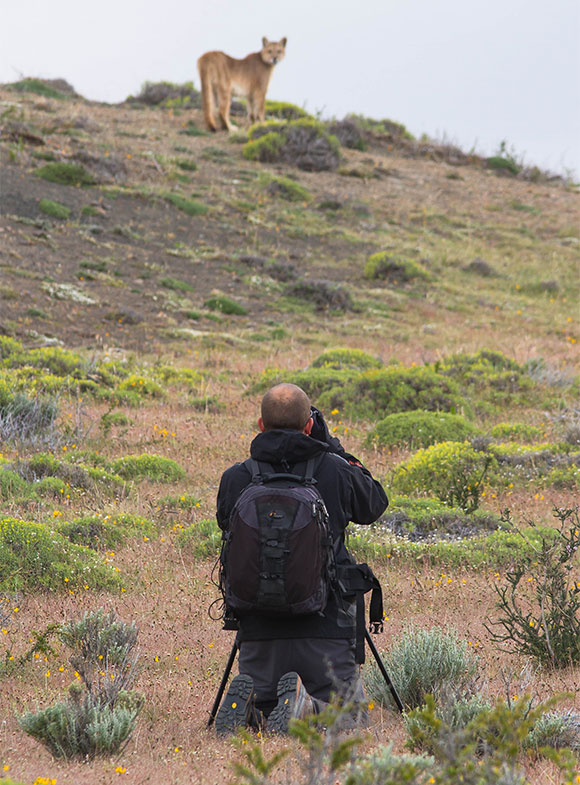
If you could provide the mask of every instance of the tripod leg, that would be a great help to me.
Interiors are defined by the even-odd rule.
[[[390,678],[379,654],[370,635],[369,631],[365,627],[365,638],[381,672],[391,692],[393,698],[400,712],[404,713],[404,706]]]
[[[214,703],[212,707],[209,719],[207,725],[208,729],[213,724],[219,708],[225,689],[238,649],[237,638],[233,644],[226,666]]]

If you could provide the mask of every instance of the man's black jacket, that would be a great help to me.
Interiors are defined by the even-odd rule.
[[[336,564],[353,562],[345,546],[345,529],[350,521],[361,524],[370,524],[379,518],[388,505],[387,497],[382,487],[360,463],[349,463],[346,457],[331,451],[329,445],[295,430],[270,430],[258,435],[252,442],[250,453],[255,460],[269,463],[277,471],[288,471],[288,466],[297,473],[304,468],[307,459],[320,455],[314,474],[317,484],[317,489],[327,506],[330,526],[335,544]],[[294,619],[280,619],[251,616],[240,619],[240,640],[268,640],[282,638],[355,638],[354,605],[332,596],[324,612]],[[240,493],[251,482],[251,476],[243,463],[237,463],[225,471],[222,477],[217,497],[217,521],[221,529],[227,529],[230,515]]]

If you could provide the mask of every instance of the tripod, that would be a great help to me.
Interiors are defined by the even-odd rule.
[[[237,636],[232,647],[218,691],[212,707],[207,725],[208,729],[213,724],[219,708],[239,647]],[[390,691],[394,701],[400,713],[404,713],[404,707],[395,687],[390,678],[378,651],[370,635],[369,631],[365,627],[365,639],[374,657],[378,667]]]

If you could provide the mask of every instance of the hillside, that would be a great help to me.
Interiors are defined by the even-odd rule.
[[[71,94],[44,95],[0,85],[0,410],[0,773],[22,783],[69,785],[167,783],[178,785],[229,783],[242,748],[207,731],[206,722],[233,639],[206,611],[217,593],[211,577],[221,538],[215,520],[215,498],[221,472],[247,455],[264,389],[283,378],[301,384],[326,415],[331,429],[384,483],[391,501],[390,513],[374,528],[353,527],[351,546],[359,559],[370,562],[385,586],[386,632],[375,639],[385,656],[407,630],[450,626],[479,661],[473,693],[493,698],[531,693],[537,702],[565,693],[558,706],[572,718],[580,751],[580,651],[557,662],[535,658],[521,645],[498,646],[486,623],[498,619],[497,592],[515,566],[524,566],[525,608],[534,608],[541,537],[556,538],[554,507],[575,509],[580,486],[579,197],[576,187],[535,170],[518,172],[512,159],[493,162],[427,141],[412,141],[397,124],[356,119],[359,149],[342,146],[335,170],[308,172],[289,163],[264,163],[246,158],[248,132],[205,134],[200,110],[183,99],[152,107],[136,101],[108,106]],[[139,627],[140,666],[135,687],[145,700],[134,731],[122,751],[86,762],[55,757],[21,728],[16,717],[61,700],[79,671],[59,633],[60,625],[103,607]],[[401,755],[408,733],[400,717],[376,697],[361,755],[389,744]],[[562,781],[553,762],[516,748],[518,764],[531,785]],[[574,550],[567,575],[570,599],[580,586],[580,563]],[[267,738],[257,741],[266,757],[298,742]],[[508,507],[523,539],[499,516]]]

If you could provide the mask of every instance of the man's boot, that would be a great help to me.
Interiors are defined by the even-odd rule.
[[[254,711],[254,696],[253,681],[251,677],[245,674],[240,674],[232,680],[227,693],[221,704],[216,717],[215,725],[217,734],[223,736],[235,733],[238,727],[244,727],[252,722]]]
[[[301,719],[312,713],[314,709],[313,701],[304,687],[300,678],[296,672],[289,672],[282,676],[278,682],[277,691],[278,703],[267,718],[267,731],[276,734],[284,734],[288,733],[289,722],[291,718]]]

